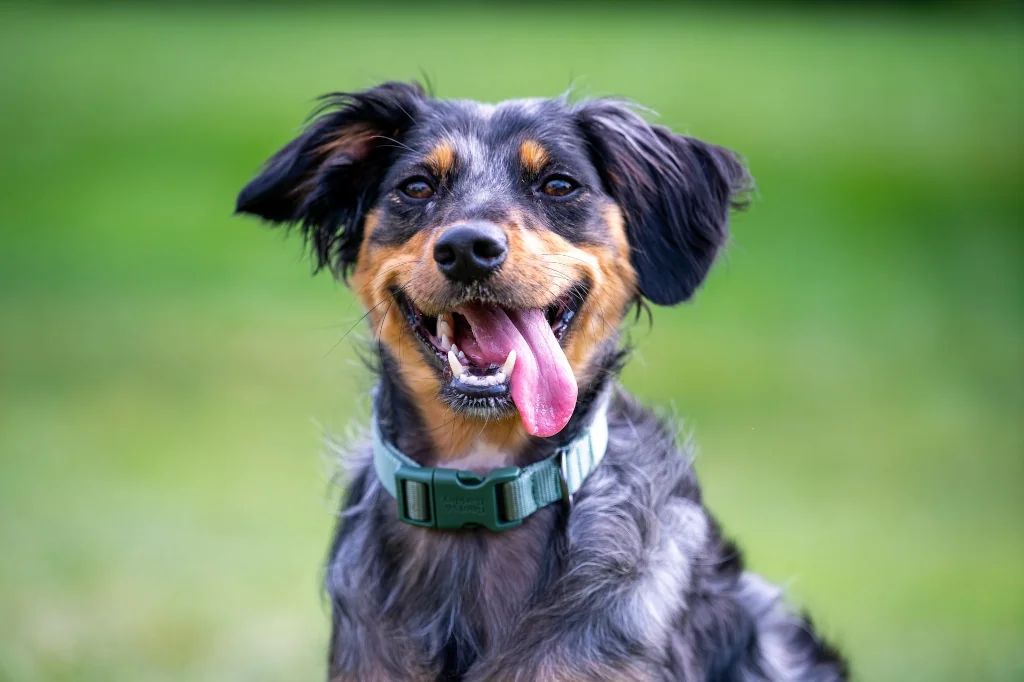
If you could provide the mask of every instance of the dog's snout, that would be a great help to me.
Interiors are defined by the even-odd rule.
[[[488,222],[474,222],[456,226],[447,230],[436,242],[433,255],[439,269],[448,279],[463,283],[469,283],[486,278],[498,269],[505,260],[508,249],[507,237],[499,226]]]

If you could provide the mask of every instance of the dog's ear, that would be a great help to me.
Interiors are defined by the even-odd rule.
[[[425,100],[424,90],[418,85],[391,82],[357,93],[333,93],[322,98],[322,103],[303,132],[268,160],[259,174],[244,187],[237,198],[236,213],[252,214],[273,223],[298,224],[311,245],[318,269],[329,264],[343,277],[354,264],[359,250],[366,213],[376,202],[379,183],[404,135],[408,131]]]
[[[576,115],[606,189],[623,210],[631,252],[631,259],[638,276],[641,293],[655,304],[671,305],[687,300],[703,280],[728,235],[728,221],[730,209],[741,205],[751,181],[742,163],[733,153],[723,148],[673,133],[666,128],[649,124],[626,103],[618,100],[601,99],[584,102],[576,108]]]

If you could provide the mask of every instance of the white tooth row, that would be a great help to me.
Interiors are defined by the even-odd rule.
[[[456,381],[467,385],[481,387],[496,386],[504,383],[506,379],[506,374],[500,371],[493,375],[478,376],[469,372],[465,372],[457,377]]]
[[[502,384],[511,376],[516,360],[516,350],[510,351],[501,370],[494,375],[478,376],[467,371],[463,363],[469,364],[463,352],[458,350],[454,343],[448,351],[448,360],[455,380],[468,385],[481,386],[493,386]]]

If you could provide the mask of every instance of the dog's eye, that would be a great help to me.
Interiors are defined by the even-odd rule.
[[[567,196],[577,189],[576,183],[564,176],[554,176],[547,179],[542,186],[542,190],[547,196],[562,197]]]
[[[416,177],[405,181],[400,187],[400,191],[407,196],[414,199],[426,199],[430,197],[434,194],[434,189],[428,181],[421,177]]]

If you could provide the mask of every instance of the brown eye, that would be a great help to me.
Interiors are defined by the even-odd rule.
[[[542,187],[542,191],[547,195],[557,197],[563,197],[572,193],[578,187],[575,183],[566,177],[556,176],[546,180]]]
[[[407,196],[414,199],[426,199],[430,197],[434,194],[434,189],[427,181],[421,178],[415,178],[405,181],[399,189]]]

